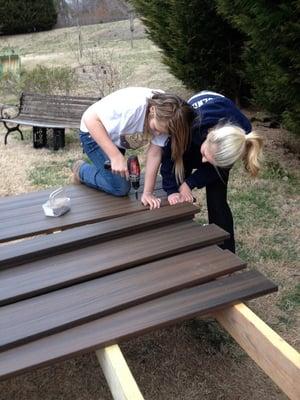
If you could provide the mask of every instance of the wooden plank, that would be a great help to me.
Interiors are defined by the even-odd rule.
[[[223,251],[215,246],[179,255],[89,281],[20,302],[0,307],[0,325],[1,329],[0,344],[0,351],[7,349],[50,334],[117,311],[148,300],[188,287],[215,279],[220,276],[242,269],[246,265],[238,257],[228,251]]]
[[[39,95],[23,93],[20,102],[20,112],[18,116],[10,121],[34,126],[61,127],[79,127],[80,119],[85,109],[99,99],[88,97],[60,96]]]
[[[139,206],[139,210],[145,211],[149,208],[144,207],[141,203],[134,198],[129,198],[133,191],[128,196],[120,198],[111,196],[103,192],[92,189],[92,193],[85,196],[75,197],[71,197],[67,191],[65,195],[71,198],[71,213],[84,214],[92,214],[94,210],[98,210],[101,208],[106,209],[110,209],[114,206],[119,207],[125,207],[126,201],[131,202]],[[5,209],[5,214],[0,217],[1,225],[4,230],[4,226],[10,227],[14,218],[18,218],[18,225],[22,224],[22,220],[26,222],[31,215],[32,220],[43,220],[51,222],[54,219],[45,217],[42,207],[42,204],[48,200],[48,196],[47,196],[37,202],[35,198],[32,205],[29,201],[25,207],[25,204],[21,204],[17,207],[12,204],[6,207],[3,207],[3,213]],[[142,192],[143,180],[139,189],[139,193]],[[156,191],[160,188],[160,184],[158,183]],[[84,185],[77,185],[80,187],[84,187]],[[83,202],[85,202],[85,207],[83,207]],[[111,201],[112,198],[116,200]],[[163,203],[164,206],[167,203]]]
[[[256,315],[244,304],[238,304],[218,312],[214,315],[218,321],[240,345],[249,355],[280,388],[291,400],[300,400],[300,354],[286,342]]]
[[[14,210],[16,213],[18,209],[23,208],[22,213],[26,212],[26,209],[34,205],[42,205],[48,198],[51,193],[59,187],[53,187],[51,188],[17,195],[0,197],[0,202],[1,210],[0,221],[4,218],[7,211]],[[98,199],[98,201],[105,201],[105,199],[111,199],[115,197],[107,195],[101,197],[101,193],[104,194],[104,193],[88,187],[84,185],[64,185],[65,192],[67,196],[71,197],[72,205],[74,201],[76,205],[78,201],[86,201]],[[160,176],[157,177],[155,189],[161,189],[162,185]],[[141,178],[141,187],[144,183],[144,176],[142,173]]]
[[[0,203],[2,213],[0,217],[0,243],[27,237],[44,233],[49,233],[58,230],[67,229],[85,224],[101,221],[137,212],[145,212],[146,208],[142,205],[140,201],[136,201],[134,197],[127,197],[118,198],[96,190],[90,189],[83,185],[78,185],[78,191],[82,196],[71,197],[74,190],[70,193],[71,201],[71,211],[59,218],[54,218],[46,217],[43,212],[42,205],[47,199],[49,195],[41,194],[24,196],[14,199],[10,198],[4,199]],[[168,205],[164,201],[161,206]],[[92,194],[90,198],[88,192]],[[65,193],[69,194],[68,189]]]
[[[96,355],[101,366],[111,391],[114,400],[143,400],[144,398],[141,393],[134,379],[123,355],[118,345],[113,345],[96,351]]]
[[[0,271],[0,303],[5,304],[35,295],[98,277],[132,267],[157,260],[202,247],[222,242],[228,235],[225,231],[214,225],[201,226],[191,220],[178,223],[116,239],[53,257]]]
[[[136,213],[126,216],[116,218],[63,231],[54,235],[49,235],[21,241],[3,246],[2,245],[0,256],[0,269],[19,265],[28,262],[52,256],[66,252],[109,240],[114,239],[132,232],[134,230],[135,233],[157,227],[185,220],[192,219],[199,210],[198,208],[188,203],[184,203],[169,207],[165,207],[158,209],[141,213]]]
[[[28,99],[40,101],[46,98],[47,99],[55,101],[59,100],[59,99],[63,101],[63,100],[70,101],[68,100],[79,101],[96,101],[100,99],[98,97],[84,96],[79,96],[59,95],[54,95],[38,93],[23,92],[22,95],[23,102],[25,98]]]
[[[66,121],[47,123],[44,121],[37,120],[30,118],[27,119],[22,117],[23,118],[1,118],[1,122],[2,121],[9,123],[15,123],[20,125],[29,126],[45,127],[50,128],[72,128],[74,129],[79,128],[79,122],[70,122],[70,123]]]
[[[277,287],[262,275],[255,271],[236,274],[171,294],[118,312],[73,328],[6,351],[0,354],[0,375],[1,379],[16,375],[24,371],[71,357],[85,352],[97,350],[99,348],[116,343],[129,338],[143,334],[152,330],[197,316],[206,314],[239,302],[275,291]]]
[[[28,206],[42,204],[42,202],[48,198],[51,192],[59,187],[54,187],[52,188],[26,193],[10,196],[5,196],[0,198],[1,211],[4,211],[18,208],[19,207],[25,208]],[[99,192],[88,187],[83,185],[68,185],[64,187],[66,194],[74,199],[85,197],[90,197],[97,196]],[[0,218],[3,217],[1,212]]]

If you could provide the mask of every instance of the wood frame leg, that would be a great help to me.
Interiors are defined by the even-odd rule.
[[[241,303],[217,312],[213,315],[217,320],[250,356],[279,387],[291,400],[300,400],[300,354],[265,323],[243,303]]]
[[[141,393],[130,370],[122,353],[118,345],[113,345],[96,351],[96,355],[101,366],[112,394],[114,400],[145,400]]]

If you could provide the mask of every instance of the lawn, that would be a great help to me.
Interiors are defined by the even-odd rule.
[[[279,285],[279,292],[249,302],[250,308],[292,345],[299,350],[299,320],[297,316],[300,301],[299,238],[300,209],[299,204],[299,154],[296,150],[299,143],[283,129],[270,129],[263,122],[255,121],[254,126],[265,138],[265,162],[261,175],[255,180],[248,177],[241,165],[236,165],[231,174],[229,189],[229,200],[234,214],[238,255],[246,261],[251,268],[256,268]],[[195,319],[188,322],[152,333],[122,344],[121,347],[139,386],[147,399],[160,400],[226,399],[233,400],[282,400],[287,398],[224,331],[212,320]],[[136,20],[133,47],[131,48],[129,25],[128,21],[82,27],[82,41],[85,49],[99,48],[109,53],[120,74],[118,82],[119,87],[131,85],[159,88],[175,92],[186,98],[190,93],[179,81],[172,76],[161,62],[161,53],[145,36],[141,23]],[[3,143],[4,131],[1,126],[0,157],[1,178],[0,195],[5,196],[70,183],[70,165],[83,155],[75,131],[68,131],[66,148],[55,152],[50,149],[33,149],[30,129],[25,129],[25,141],[21,141],[16,132],[9,136],[7,147]],[[93,353],[10,379],[0,384],[0,400],[72,399],[85,400],[105,400],[111,398],[101,371]],[[47,32],[1,38],[0,48],[9,45],[18,48],[22,57],[22,64],[27,70],[37,65],[52,66],[68,66],[79,69],[84,60],[79,61],[77,51],[77,28],[66,28]],[[201,223],[206,223],[205,193],[198,191],[194,193],[202,209],[196,219]],[[91,94],[88,81],[80,88]],[[254,110],[244,110],[250,116],[256,116]],[[1,103],[8,99],[2,95]]]

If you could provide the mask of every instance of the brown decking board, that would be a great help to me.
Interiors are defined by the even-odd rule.
[[[10,210],[15,210],[21,207],[25,209],[33,205],[40,205],[47,200],[51,192],[58,188],[59,186],[48,189],[10,196],[0,197],[0,204],[1,210],[5,211]],[[64,187],[66,193],[71,199],[75,201],[79,199],[84,199],[88,201],[99,197],[99,193],[104,193],[88,187],[84,185],[71,184]],[[157,180],[155,188],[155,192],[161,189],[162,183],[160,176]],[[140,182],[139,194],[143,190],[144,178],[142,174]],[[108,195],[104,196],[109,199],[114,199],[115,197]],[[0,220],[4,216],[0,215]],[[126,200],[127,196],[124,197]]]
[[[98,191],[86,187],[82,185],[74,185],[66,188],[66,193],[71,199],[71,210],[66,214],[59,218],[53,218],[45,216],[41,205],[46,202],[52,190],[43,191],[43,194],[37,192],[22,195],[17,198],[11,197],[1,199],[0,204],[0,243],[28,237],[39,234],[52,232],[57,230],[68,229],[73,227],[126,215],[136,212],[143,212],[147,209],[140,202],[135,200],[134,195],[120,198],[114,197]],[[162,206],[167,204],[163,201]]]
[[[192,219],[199,208],[188,203],[183,203],[171,207],[167,207],[154,210],[150,213],[146,212],[142,213],[136,213],[84,226],[77,227],[51,235],[46,235],[13,243],[0,247],[0,270],[6,268],[26,263],[26,262],[44,258],[90,245],[109,240],[135,232],[144,231],[156,227],[185,220]]]
[[[229,236],[226,232],[215,225],[202,226],[192,221],[185,221],[130,235],[91,246],[45,259],[32,262],[0,271],[0,301],[1,305],[59,288],[131,267],[171,256],[213,244],[221,243]]]
[[[228,251],[223,251],[216,246],[212,246],[199,250],[193,251],[112,274],[40,296],[5,306],[0,308],[0,325],[1,329],[0,344],[0,351],[67,328],[97,318],[168,293],[214,279],[219,276],[244,268],[246,264],[236,256]]]
[[[164,200],[162,209],[150,211],[132,197],[116,198],[80,185],[66,187],[66,193],[71,199],[71,212],[60,218],[46,218],[41,207],[53,189],[4,199],[0,199],[0,244],[0,266],[0,378],[16,375],[23,371],[64,359],[139,335],[151,330],[216,310],[241,301],[275,291],[277,287],[258,272],[239,272],[246,264],[236,256],[217,247],[229,236],[225,231],[214,225],[201,226],[191,220],[198,209],[189,203],[170,207]],[[11,243],[8,241],[31,236],[35,237]],[[47,232],[51,234],[35,236]]]
[[[126,309],[87,323],[6,351],[0,354],[0,378],[3,379],[40,366],[50,364],[56,361],[69,358],[81,353],[87,352],[143,334],[152,330],[182,321],[193,317],[202,315],[248,299],[276,291],[276,286],[262,275],[255,271],[236,274],[161,297]]]

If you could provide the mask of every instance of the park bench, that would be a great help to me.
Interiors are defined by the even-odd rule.
[[[97,98],[91,97],[66,96],[28,93],[22,93],[18,106],[1,105],[1,119],[7,131],[3,142],[7,145],[7,138],[9,134],[15,131],[19,132],[23,141],[23,135],[19,125],[29,126],[33,126],[33,146],[36,148],[47,146],[47,137],[50,142],[50,136],[46,135],[50,130],[52,134],[52,144],[54,151],[65,146],[65,128],[79,129],[81,117],[86,108],[98,100]]]
[[[6,379],[32,369],[66,359],[85,352],[95,351],[111,388],[115,399],[144,399],[117,345],[122,341],[197,316],[212,314],[221,323],[252,357],[292,399],[299,398],[299,366],[294,355],[296,351],[281,339],[274,339],[275,333],[247,308],[243,301],[276,291],[276,285],[255,270],[244,271],[247,266],[238,256],[218,247],[229,235],[214,224],[202,226],[193,220],[197,207],[187,203],[170,206],[163,199],[161,209],[149,211],[131,196],[123,198],[113,197],[81,185],[70,185],[65,190],[71,200],[71,210],[60,218],[49,218],[44,215],[42,207],[52,189],[0,199],[0,379]]]

